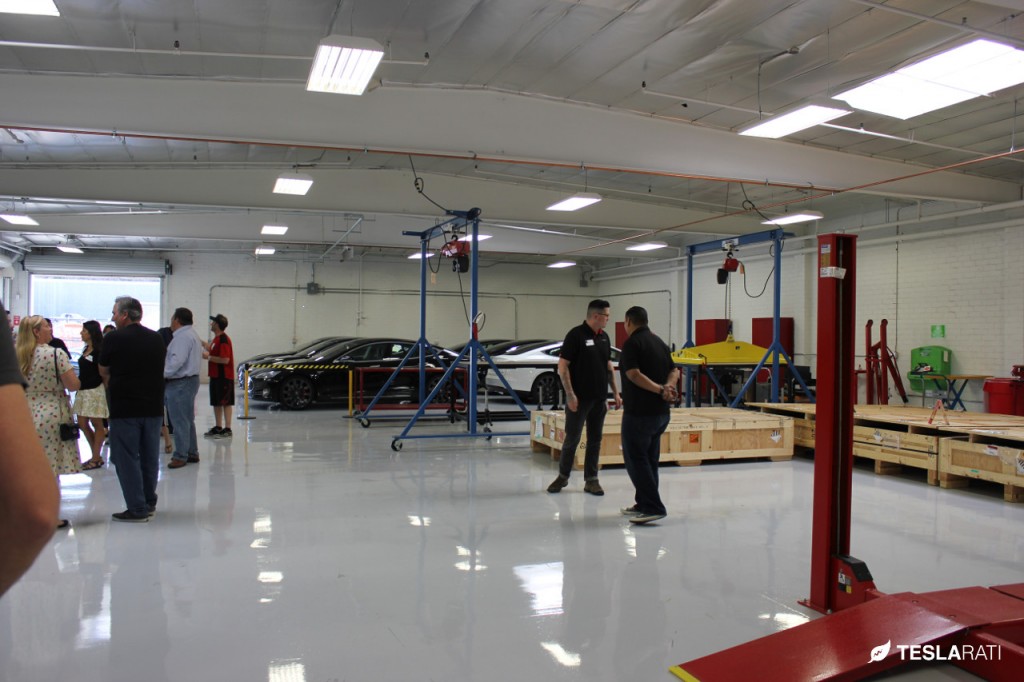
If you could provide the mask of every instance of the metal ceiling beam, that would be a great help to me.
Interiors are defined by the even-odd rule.
[[[897,196],[987,202],[1008,201],[1019,197],[1017,184],[950,173],[936,173],[923,178],[906,177],[913,166],[779,141],[744,138],[730,132],[653,119],[601,108],[489,92],[436,89],[381,89],[360,98],[341,98],[304,92],[292,86],[134,78],[71,77],[1,74],[0,89],[6,97],[1,127],[32,127],[162,135],[196,139],[299,145],[330,148],[347,143],[350,147],[463,156],[481,155],[510,162],[570,163],[625,172],[646,172],[734,182],[837,190],[871,184],[872,191]]]

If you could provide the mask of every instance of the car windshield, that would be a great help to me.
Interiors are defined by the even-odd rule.
[[[490,353],[493,352],[494,348],[510,343],[510,340],[504,339],[494,339],[490,340],[479,340],[478,343],[486,350]],[[460,353],[468,345],[468,341],[451,347],[447,349],[456,354]]]
[[[512,341],[495,346],[494,348],[488,349],[488,353],[493,356],[498,355],[517,355],[540,347],[554,342],[550,340],[522,340],[520,341]]]
[[[331,337],[333,338],[323,339],[318,342],[307,347],[303,350],[297,351],[292,354],[296,356],[310,357],[316,355],[321,352],[329,350],[338,345],[350,342],[352,337]]]

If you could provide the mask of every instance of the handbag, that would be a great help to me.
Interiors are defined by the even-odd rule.
[[[70,422],[63,422],[59,423],[59,436],[61,441],[77,441],[80,436],[80,428],[76,422],[72,421]],[[57,363],[57,355],[58,349],[54,349],[54,360],[55,372],[60,391],[64,398],[65,405],[67,403],[67,394],[61,383],[58,364]],[[70,405],[68,405],[70,414]]]

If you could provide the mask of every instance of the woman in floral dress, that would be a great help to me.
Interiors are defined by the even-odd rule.
[[[92,319],[83,323],[81,337],[86,345],[79,359],[79,379],[82,384],[75,397],[74,410],[80,427],[91,447],[92,458],[83,465],[82,470],[90,470],[102,467],[105,463],[101,453],[103,443],[106,436],[104,421],[109,415],[106,392],[99,374],[98,363],[103,338],[100,323]]]
[[[73,421],[65,390],[77,391],[81,385],[66,354],[46,344],[52,339],[52,328],[45,318],[38,316],[28,316],[21,321],[16,346],[16,352],[21,370],[28,383],[26,394],[37,432],[48,457],[54,476],[81,472],[81,464],[77,440],[63,442],[60,438],[60,424]],[[66,528],[70,523],[63,518],[57,528]]]

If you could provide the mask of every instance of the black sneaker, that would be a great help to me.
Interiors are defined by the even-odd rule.
[[[621,514],[628,516],[635,516],[643,513],[636,507],[638,506],[634,504],[634,505],[620,509]]]
[[[593,479],[585,482],[584,492],[592,494],[598,496],[604,496],[604,491],[597,479]]]
[[[141,523],[148,522],[150,517],[148,513],[139,515],[137,515],[127,510],[121,512],[112,514],[112,518],[119,521]]]
[[[147,509],[147,516],[151,518],[151,517],[155,516],[156,512],[156,507],[154,506],[148,506]]]
[[[224,430],[218,426],[213,426],[210,430],[203,434],[204,437],[209,438],[213,438],[217,437]]]
[[[191,464],[192,463],[198,463],[200,462],[200,458],[198,454],[191,454],[187,456],[186,462]]]
[[[224,428],[218,433],[211,437],[219,439],[232,438],[233,434],[230,428]]]
[[[565,476],[559,475],[547,488],[547,492],[552,493],[557,493],[561,491],[569,482],[569,478]]]

